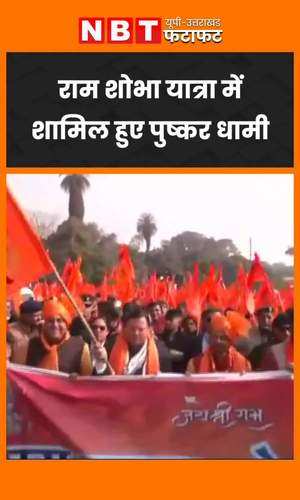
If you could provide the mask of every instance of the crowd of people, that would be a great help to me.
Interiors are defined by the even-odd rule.
[[[170,308],[165,301],[156,301],[142,307],[138,300],[123,304],[113,296],[104,301],[97,295],[85,295],[81,297],[83,308],[81,313],[72,318],[63,303],[56,298],[40,301],[36,300],[29,288],[19,308],[18,315],[14,312],[12,302],[7,300],[7,362],[63,372],[72,375],[91,375],[95,376],[120,375],[154,375],[162,373],[196,374],[218,372],[243,372],[293,369],[293,308],[275,315],[271,305],[256,310],[254,314],[245,316],[231,309],[224,310],[209,307],[202,311],[200,319],[189,314],[184,302],[176,309]]]

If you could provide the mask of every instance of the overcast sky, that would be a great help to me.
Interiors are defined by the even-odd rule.
[[[244,256],[249,257],[249,238],[252,238],[253,250],[258,252],[261,258],[271,263],[278,262],[292,263],[291,257],[285,255],[286,248],[293,245],[293,176],[289,174],[128,174],[94,174],[89,176],[91,187],[85,194],[85,222],[96,222],[104,231],[116,233],[119,242],[127,244],[136,232],[136,223],[140,213],[151,212],[156,220],[158,230],[153,240],[153,246],[159,246],[161,240],[166,239],[186,230],[195,231],[216,239],[231,238]],[[9,186],[23,208],[33,211],[40,211],[58,215],[61,221],[67,217],[68,209],[68,197],[60,188],[61,178],[56,174],[15,174],[7,176]]]

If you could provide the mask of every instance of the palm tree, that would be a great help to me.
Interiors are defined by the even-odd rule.
[[[137,233],[141,235],[145,241],[146,247],[146,252],[147,254],[150,250],[151,244],[151,240],[153,236],[157,231],[157,228],[155,220],[152,214],[148,213],[143,213],[139,218],[137,224]]]
[[[75,175],[66,175],[61,183],[61,188],[67,193],[69,193],[69,218],[75,217],[82,221],[84,217],[84,208],[83,193],[90,187],[90,183],[86,175],[73,174]]]

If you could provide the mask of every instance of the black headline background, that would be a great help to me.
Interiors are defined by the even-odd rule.
[[[7,167],[58,166],[135,166],[152,165],[178,166],[182,165],[201,166],[280,166],[287,167],[293,165],[293,54],[289,53],[8,53],[7,58]],[[157,138],[151,135],[146,123],[143,137],[138,140],[130,139],[129,146],[125,149],[118,148],[115,143],[115,131],[111,124],[108,139],[51,141],[41,140],[37,141],[32,138],[32,123],[37,120],[60,120],[64,114],[81,114],[87,120],[144,120],[212,120],[211,137],[205,141],[196,138],[187,141],[166,136],[167,144],[165,148],[156,148],[153,143]],[[105,82],[110,79],[118,80],[123,72],[134,80],[161,79],[193,79],[230,79],[230,73],[246,74],[241,90],[241,99],[222,97],[220,84],[216,86],[216,99],[176,99],[168,96],[162,81],[159,100],[142,98],[122,99],[106,99],[105,94]],[[253,120],[260,113],[266,114],[270,121],[268,141],[243,139],[237,141],[217,138],[216,122],[220,120]],[[57,81],[66,79],[100,79],[99,99],[85,98],[63,100],[59,96]]]

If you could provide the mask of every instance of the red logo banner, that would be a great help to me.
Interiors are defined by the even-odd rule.
[[[7,431],[8,458],[182,458],[205,459],[293,459],[293,382],[291,374],[284,372],[272,372],[245,374],[225,374],[182,376],[165,375],[154,377],[83,377],[73,380],[63,374],[55,374],[46,371],[11,365],[8,370]]]

